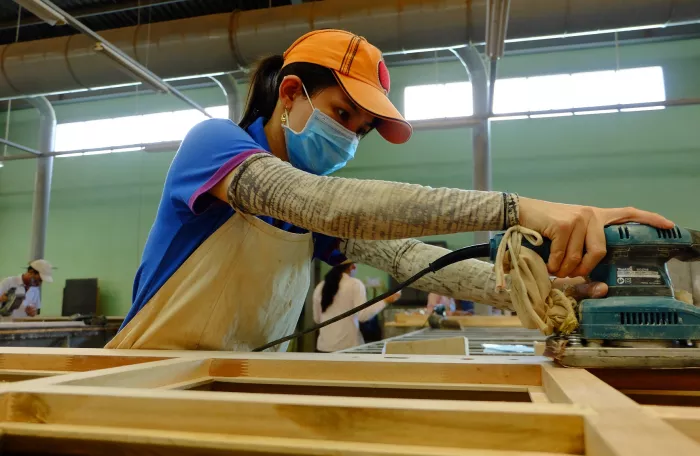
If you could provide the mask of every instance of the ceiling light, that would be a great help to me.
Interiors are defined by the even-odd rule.
[[[50,25],[65,25],[67,22],[65,17],[51,7],[47,5],[40,0],[13,0],[19,5],[29,11],[42,20]]]

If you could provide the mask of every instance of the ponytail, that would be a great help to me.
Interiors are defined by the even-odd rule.
[[[325,312],[332,303],[338,291],[340,282],[344,273],[347,271],[350,266],[349,264],[344,264],[333,267],[324,277],[324,284],[322,290],[322,295],[321,304],[322,312]]]
[[[273,55],[262,60],[258,65],[252,77],[247,102],[246,108],[239,124],[240,128],[247,129],[258,117],[270,118],[275,108],[277,102],[279,89],[278,84],[278,77],[283,65],[284,60],[282,55]]]
[[[309,96],[313,96],[324,89],[338,85],[332,70],[316,64],[302,62],[292,63],[282,68],[284,64],[284,59],[282,55],[272,55],[260,61],[251,79],[246,108],[239,123],[240,128],[246,129],[260,117],[270,119],[275,109],[279,96],[279,90],[281,82],[285,76],[296,75],[302,80]]]

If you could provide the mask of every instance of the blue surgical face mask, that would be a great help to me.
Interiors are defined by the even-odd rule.
[[[291,164],[296,168],[317,175],[328,175],[344,167],[349,160],[353,159],[359,142],[358,136],[331,118],[314,107],[304,87],[307,98],[312,107],[313,111],[304,128],[301,132],[295,132],[287,125],[283,125],[289,159]]]

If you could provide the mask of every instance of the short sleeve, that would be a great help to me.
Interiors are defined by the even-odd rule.
[[[0,281],[0,295],[4,294],[10,290],[13,286],[13,277],[9,277]]]
[[[254,154],[267,152],[244,130],[228,119],[209,119],[198,124],[187,133],[172,163],[166,179],[165,189],[178,210],[188,210],[195,214],[201,213],[218,200],[207,193],[227,175],[247,158]]]
[[[336,266],[341,264],[347,260],[346,256],[340,251],[340,245],[341,239],[317,233],[313,233],[314,247],[314,258],[319,259],[331,266]]]
[[[31,287],[27,292],[25,298],[24,303],[29,306],[35,307],[36,308],[40,308],[40,293],[38,287]]]

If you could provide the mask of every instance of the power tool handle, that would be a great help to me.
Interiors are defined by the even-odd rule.
[[[545,263],[548,261],[550,253],[551,247],[551,240],[543,237],[543,242],[540,246],[535,246],[525,239],[522,241],[521,245],[530,249],[534,251],[541,257],[542,257]],[[503,233],[499,233],[494,236],[490,241],[490,260],[495,261],[498,248],[501,242],[503,237]]]

